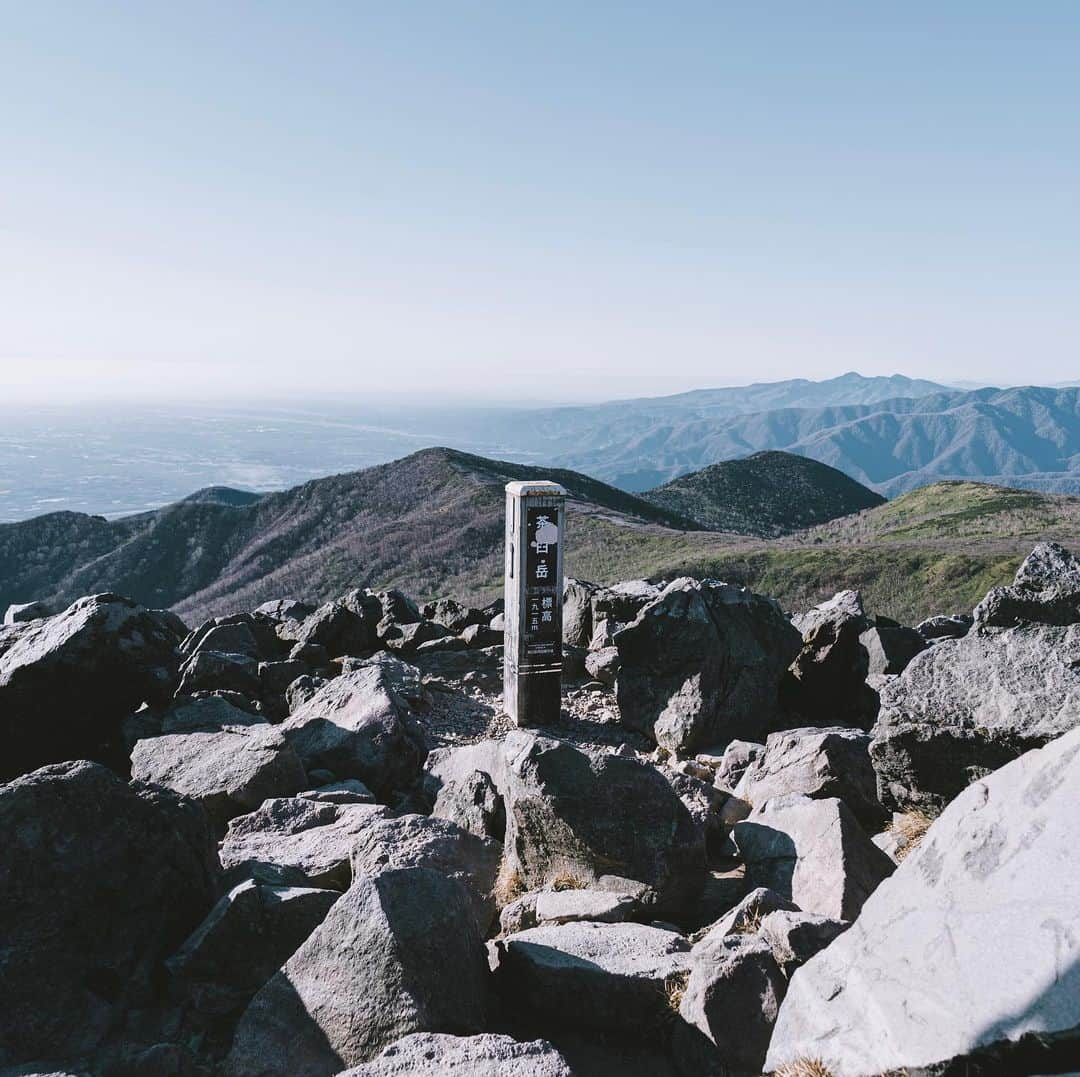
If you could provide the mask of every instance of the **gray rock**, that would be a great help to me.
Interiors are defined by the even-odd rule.
[[[873,722],[878,710],[878,696],[865,682],[870,671],[868,654],[859,637],[871,627],[858,592],[844,591],[795,620],[804,638],[802,648],[791,664],[791,678],[785,682],[784,701],[790,709],[802,714],[810,723],[830,725],[845,724],[867,727]]]
[[[599,890],[573,889],[560,891],[542,891],[536,895],[535,908],[535,919],[539,925],[558,924],[578,921],[613,922],[623,922],[637,917],[641,910],[637,901],[631,895]]]
[[[799,636],[773,600],[752,594],[748,590],[713,581],[683,578],[673,582],[638,614],[634,622],[614,635],[621,664],[616,683],[616,697],[622,723],[647,735],[672,752],[689,752],[700,746],[760,734],[775,728],[781,719],[780,684],[799,648]]]
[[[291,659],[268,662],[260,662],[258,669],[258,674],[263,694],[273,696],[284,696],[290,685],[299,678],[308,675],[309,667],[303,660]]]
[[[886,807],[897,811],[918,808],[934,813],[971,783],[1030,749],[1044,744],[1080,723],[1080,625],[1062,626],[1034,625],[1016,628],[975,630],[960,640],[944,640],[915,658],[905,672],[882,689],[882,707],[870,753],[878,776],[879,796]]]
[[[250,879],[233,888],[220,899],[203,922],[165,964],[198,1010],[209,1015],[239,1011],[312,933],[342,894],[336,890],[263,884]]]
[[[288,870],[304,884],[343,890],[352,879],[351,858],[359,834],[368,829],[372,822],[389,816],[389,810],[377,805],[336,803],[300,798],[280,798],[266,801],[255,811],[231,820],[220,850],[221,863],[231,881],[237,882],[256,873],[262,866],[269,865]]]
[[[634,758],[609,754],[590,756],[565,743],[520,732],[511,733],[504,742],[503,773],[492,776],[502,784],[507,817],[506,840],[506,869],[529,889],[541,889],[565,874],[584,886],[604,874],[618,874],[644,882],[657,891],[661,910],[673,915],[698,898],[705,879],[703,838],[688,812],[661,773]]]
[[[192,655],[204,651],[245,655],[257,661],[266,657],[262,651],[249,624],[241,622],[228,624],[214,624],[201,634],[194,646],[185,649],[185,654]]]
[[[746,866],[746,875],[751,885],[769,887],[795,903],[801,910],[837,919],[854,920],[869,894],[896,868],[893,862],[869,839],[845,804],[836,799],[813,800],[800,795],[772,799],[734,827],[735,842]]]
[[[580,647],[588,647],[591,639],[593,630],[592,607],[592,597],[598,589],[596,585],[588,582],[567,577],[564,582],[563,603],[563,642]]]
[[[579,922],[555,926],[541,926],[512,935],[494,944],[495,988],[510,1013],[526,1017],[537,1027],[561,1031],[567,1027],[648,1037],[670,1018],[666,991],[689,966],[689,943],[678,933],[640,924]]]
[[[727,746],[714,773],[714,785],[719,789],[731,792],[736,788],[743,774],[753,761],[765,753],[765,744],[743,740],[733,740]]]
[[[383,638],[387,632],[391,632],[395,627],[420,622],[422,618],[416,603],[408,596],[399,590],[393,589],[376,593],[381,609],[381,617],[377,628],[379,639]]]
[[[230,818],[256,809],[268,798],[292,796],[306,785],[305,772],[294,751],[276,727],[264,724],[229,727],[215,732],[195,732],[155,737],[137,741],[132,752],[131,771],[133,778],[169,788],[200,803],[214,825],[222,829]]]
[[[777,892],[766,887],[757,887],[750,892],[734,907],[709,928],[701,941],[715,942],[729,935],[744,934],[754,934],[765,917],[777,911],[796,912],[798,907],[789,899]]]
[[[266,602],[257,607],[253,612],[280,621],[290,620],[301,621],[313,612],[315,607],[296,599],[283,598]]]
[[[382,653],[332,681],[292,712],[281,727],[306,768],[327,768],[339,776],[358,778],[383,799],[395,790],[407,788],[418,778],[425,752],[419,732],[412,729],[408,694],[419,689],[419,672],[391,656]]]
[[[501,934],[508,935],[529,929],[537,926],[536,907],[540,892],[533,891],[520,896],[501,908],[499,921]]]
[[[410,654],[415,652],[421,645],[444,639],[452,634],[438,622],[421,620],[404,624],[392,623],[380,635],[381,641],[386,648],[399,654]],[[472,631],[479,626],[475,626],[467,631]]]
[[[43,1058],[75,1057],[99,1047],[130,1010],[145,1008],[154,1000],[154,979],[162,962],[203,918],[215,899],[220,876],[212,834],[201,808],[167,790],[125,783],[104,767],[83,760],[47,766],[0,787],[0,829],[5,847],[0,861],[0,1068]]]
[[[487,1033],[471,1037],[418,1033],[404,1038],[386,1048],[375,1060],[344,1072],[338,1077],[442,1077],[447,1074],[463,1077],[574,1077],[564,1056],[549,1042],[542,1040],[520,1042],[508,1036]]]
[[[767,943],[748,934],[706,939],[693,948],[690,974],[678,1011],[683,1020],[676,1027],[672,1046],[681,1071],[685,1073],[722,1075],[726,1077],[760,1074],[774,1024],[788,984]]]
[[[933,616],[919,623],[916,627],[916,631],[928,642],[932,643],[941,639],[952,638],[961,638],[966,635],[973,625],[973,616],[962,614],[954,615],[939,615]]]
[[[176,650],[179,640],[166,619],[120,596],[105,594],[80,599],[57,616],[6,627],[0,647],[0,781],[48,763],[89,756],[122,770],[126,763],[121,731],[123,720],[144,702],[161,703],[172,694],[179,657]]]
[[[330,683],[328,679],[316,676],[302,676],[290,683],[284,694],[286,703],[290,712],[296,711],[305,703],[317,695],[320,690]]]
[[[339,600],[324,604],[300,622],[290,621],[279,627],[279,635],[295,644],[315,644],[323,647],[331,657],[369,654],[377,645],[377,626],[382,615],[382,608],[378,597],[369,592],[355,591]]]
[[[460,639],[470,648],[482,648],[500,645],[503,643],[503,633],[485,625],[474,624],[466,628],[461,634]]]
[[[205,650],[198,650],[180,667],[181,679],[177,691],[177,696],[188,696],[201,691],[223,690],[236,692],[250,699],[257,699],[262,692],[258,674],[258,660],[245,655]]]
[[[1011,587],[992,589],[973,612],[975,625],[981,627],[1009,627],[1026,623],[1039,623],[1051,625],[1069,625],[1080,623],[1080,561],[1056,543],[1044,542],[1039,544],[1020,566]]]
[[[449,820],[466,830],[481,837],[494,839],[501,842],[504,838],[506,825],[505,805],[490,775],[483,771],[475,770],[461,778],[451,778],[439,789],[431,813],[433,817]]]
[[[373,1058],[387,1046],[414,1032],[478,1032],[484,1026],[487,973],[483,947],[462,885],[423,868],[409,868],[359,878],[279,972],[259,991],[239,1022],[225,1069],[227,1077],[325,1077]]]
[[[774,956],[788,979],[793,975],[794,971],[827,946],[851,925],[844,921],[793,910],[780,909],[769,913],[761,919],[757,933],[771,948]]]
[[[363,783],[356,779],[346,779],[339,782],[331,782],[316,788],[303,791],[296,794],[300,798],[340,804],[367,803],[375,803],[375,796]]]
[[[1033,1072],[1019,1061],[1020,1040],[1027,1032],[1075,1052],[1080,1046],[1080,864],[1075,855],[1075,824],[1080,815],[1080,730],[1074,730],[1042,749],[1030,752],[967,789],[945,809],[920,844],[867,902],[855,924],[795,974],[776,1026],[767,1061],[769,1071],[805,1055],[819,1058],[834,1071],[855,1077],[903,1068],[914,1070],[995,1048],[995,1073]]]
[[[52,616],[55,612],[50,603],[42,601],[34,601],[27,603],[9,605],[5,613],[3,624],[8,626],[42,619]]]
[[[385,868],[427,868],[461,883],[469,897],[479,931],[485,934],[496,913],[494,891],[502,856],[500,843],[467,832],[452,822],[417,814],[407,814],[400,816],[371,815],[364,826],[353,835],[350,856],[353,877],[374,874]]]
[[[592,621],[594,626],[601,621],[608,620],[614,626],[627,624],[635,620],[642,609],[657,598],[663,588],[644,580],[631,580],[621,582],[611,586],[597,588],[592,594]]]
[[[421,610],[423,619],[436,622],[453,633],[460,633],[472,625],[486,625],[489,619],[484,611],[465,606],[452,599],[444,598],[425,604]]]
[[[168,734],[205,733],[218,732],[228,727],[249,726],[267,726],[267,721],[261,716],[241,708],[229,699],[214,694],[200,696],[196,698],[184,697],[174,700],[162,707],[144,708],[125,720],[123,727],[124,737],[130,751],[138,740]]]
[[[588,673],[596,680],[610,687],[614,686],[620,667],[620,661],[618,648],[614,646],[607,646],[598,650],[590,651],[585,658],[585,666]]]
[[[868,677],[900,674],[912,659],[927,646],[922,636],[914,629],[901,626],[877,626],[868,629],[860,635],[859,642],[866,651],[868,658]]]
[[[864,826],[874,829],[884,821],[885,813],[878,799],[875,773],[869,754],[871,735],[854,729],[838,727],[829,729],[803,728],[772,734],[767,739],[764,753],[746,767],[734,794],[757,808],[774,797],[790,794],[800,794],[816,799],[836,797],[843,801]]]

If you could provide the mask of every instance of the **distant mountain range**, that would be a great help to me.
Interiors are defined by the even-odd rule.
[[[291,407],[246,405],[7,411],[0,400],[0,520],[24,519],[63,508],[117,516],[159,508],[208,485],[276,492],[327,474],[349,472],[443,444],[482,457],[585,473],[623,490],[640,493],[719,462],[744,458],[758,451],[782,450],[832,466],[887,497],[942,479],[975,480],[1046,491],[1080,492],[1080,387],[957,388],[905,377],[866,377],[853,373],[824,381],[793,380],[583,406],[535,408],[400,405],[390,408],[339,400],[297,401]]]

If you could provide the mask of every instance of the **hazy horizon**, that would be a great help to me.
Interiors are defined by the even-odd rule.
[[[613,399],[856,370],[955,382],[1055,384],[1074,376],[1079,335],[1080,221],[1072,208],[1080,179],[1076,113],[1080,8],[1055,2],[1023,10],[1001,3],[872,7],[849,3],[741,8],[690,2],[653,10],[606,3],[522,9],[482,3],[375,8],[362,5],[116,5],[49,0],[8,8],[0,54],[3,100],[0,249],[0,402],[119,398],[233,400],[352,395],[534,403]]]

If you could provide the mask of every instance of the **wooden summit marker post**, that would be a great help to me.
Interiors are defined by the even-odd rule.
[[[509,482],[506,487],[504,709],[519,727],[534,727],[558,721],[561,709],[563,558],[566,490],[556,482]]]

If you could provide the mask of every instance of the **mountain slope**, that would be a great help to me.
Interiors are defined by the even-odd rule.
[[[779,451],[763,451],[739,460],[721,462],[672,481],[642,495],[648,502],[696,520],[702,529],[749,535],[776,537],[880,505],[886,500],[836,469],[807,458]]]
[[[595,517],[628,529],[692,526],[678,515],[574,472],[500,463],[446,449],[425,450],[395,463],[314,481],[286,491],[254,498],[213,496],[188,499],[156,511],[112,521],[70,513],[54,514],[0,527],[0,606],[36,597],[65,599],[112,589],[154,606],[175,607],[183,616],[255,605],[267,598],[292,593],[319,601],[355,586],[407,584],[416,594],[433,596],[451,587],[470,597],[481,586],[491,588],[501,571],[505,482],[515,479],[550,478],[567,486],[581,542],[588,543],[588,521]]]

